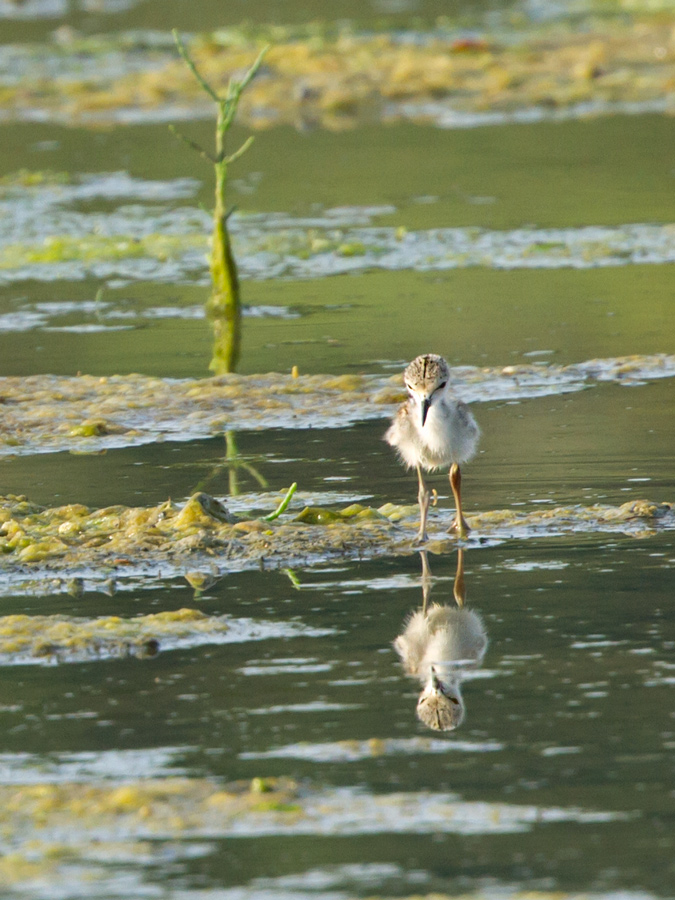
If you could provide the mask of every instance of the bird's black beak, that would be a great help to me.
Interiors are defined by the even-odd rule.
[[[427,416],[431,404],[431,400],[428,398],[424,398],[422,401],[422,426],[424,426]]]

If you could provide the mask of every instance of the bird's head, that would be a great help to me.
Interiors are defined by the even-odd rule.
[[[446,731],[455,729],[462,724],[465,714],[465,709],[458,683],[443,682],[432,665],[430,677],[418,699],[417,710],[417,715],[421,722],[431,729],[438,731]]]
[[[409,364],[404,373],[404,381],[410,397],[420,407],[422,427],[424,426],[430,408],[442,395],[448,384],[450,374],[448,365],[443,358],[435,354],[427,354],[418,357]]]

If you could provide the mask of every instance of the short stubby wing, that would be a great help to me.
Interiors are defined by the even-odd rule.
[[[391,424],[384,437],[385,441],[391,446],[395,448],[402,462],[409,468],[413,468],[419,463],[423,464],[419,455],[424,451],[420,435],[413,421],[413,407],[409,401],[400,406]]]
[[[474,456],[477,450],[480,433],[479,427],[470,409],[464,402],[453,399],[447,403],[449,414],[448,438],[450,462],[460,464],[468,461]]]

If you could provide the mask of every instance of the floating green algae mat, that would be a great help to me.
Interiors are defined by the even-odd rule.
[[[621,15],[581,16],[574,23],[512,27],[494,35],[488,29],[467,36],[451,28],[409,33],[406,40],[393,33],[357,34],[347,27],[298,30],[223,30],[195,37],[189,43],[189,52],[205,79],[217,88],[235,74],[250,67],[264,43],[272,42],[264,67],[243,98],[240,119],[251,128],[311,121],[330,128],[342,128],[365,116],[396,117],[398,103],[448,99],[459,113],[510,111],[527,108],[560,109],[595,104],[595,111],[612,104],[667,104],[672,95],[675,70],[671,21],[666,17],[621,11]],[[56,119],[81,122],[158,116],[193,114],[200,89],[170,46],[148,47],[143,34],[117,39],[81,39],[76,35],[54,47],[14,47],[13,69],[22,76],[3,81],[0,97],[6,116],[25,117],[37,108]],[[51,56],[51,77],[46,79],[35,62]],[[132,75],[125,72],[124,59],[134,63]],[[406,115],[425,118],[424,108]]]
[[[181,507],[169,501],[154,507],[133,508],[118,506],[93,511],[79,504],[42,510],[22,497],[10,497],[0,500],[0,568],[9,564],[46,565],[51,569],[104,565],[109,570],[122,570],[139,562],[188,561],[196,555],[221,562],[226,569],[240,558],[285,564],[288,560],[337,555],[351,555],[370,547],[374,552],[387,533],[397,530],[391,521],[401,515],[399,507],[388,510],[389,515],[354,504],[339,512],[308,507],[293,519],[237,519],[216,499],[199,492]]]
[[[348,423],[391,417],[397,404],[406,399],[401,376],[353,375],[299,375],[272,373],[261,375],[229,375],[212,378],[182,380],[134,375],[109,377],[36,375],[25,377],[0,377],[0,456],[68,450],[82,452],[142,444],[164,439],[182,441],[221,434],[232,429],[344,427]],[[631,384],[675,376],[675,356],[659,354],[591,360],[568,366],[526,364],[502,367],[456,367],[451,373],[458,393],[465,401],[512,400],[581,390],[594,384],[608,381]]]
[[[403,227],[331,227],[330,221],[307,229],[289,222],[276,232],[241,218],[235,222],[234,246],[242,276],[258,280],[292,277],[305,279],[378,270],[444,271],[461,268],[478,267],[501,269],[576,268],[638,264],[664,264],[675,260],[675,226],[633,223],[611,228],[598,226],[564,229],[521,229],[502,231],[473,228],[440,228],[424,231],[408,231]],[[0,282],[23,281],[30,277],[45,281],[84,277],[111,278],[116,274],[141,281],[152,276],[163,281],[168,280],[166,265],[171,264],[171,277],[196,281],[205,274],[207,242],[201,221],[195,219],[176,234],[153,233],[136,236],[137,224],[127,220],[128,234],[122,231],[104,237],[83,233],[79,236],[59,234],[59,220],[51,222],[52,232],[38,241],[5,243],[0,249]],[[79,223],[83,232],[90,226],[84,216]]]
[[[78,261],[84,264],[94,262],[124,260],[131,258],[150,258],[161,262],[171,259],[181,259],[189,249],[206,252],[207,246],[206,238],[200,234],[183,234],[177,235],[155,234],[138,238],[120,234],[108,236],[91,235],[83,236],[56,235],[45,239],[41,244],[4,244],[0,258],[0,268],[9,269],[29,266]]]
[[[249,780],[221,781],[211,778],[160,777],[141,779],[127,778],[121,783],[98,781],[91,783],[41,781],[0,786],[0,827],[3,853],[0,862],[0,884],[9,888],[48,878],[53,889],[71,884],[77,866],[85,866],[89,896],[96,896],[114,868],[166,866],[169,859],[174,867],[194,857],[191,848],[214,853],[212,842],[225,838],[290,837],[300,835],[345,837],[378,833],[393,835],[414,831],[421,834],[476,835],[516,835],[530,832],[540,823],[570,823],[579,828],[626,819],[624,814],[611,811],[500,802],[467,801],[448,791],[431,795],[426,790],[383,792],[327,787],[286,777],[257,776]],[[528,900],[562,900],[568,894],[526,894]],[[386,752],[389,741],[371,740],[373,757]],[[209,845],[198,846],[194,839],[208,839]],[[513,900],[523,895],[508,893]]]
[[[402,833],[414,826],[422,833],[516,833],[529,830],[539,821],[569,821],[581,824],[624,819],[624,814],[578,809],[551,809],[504,803],[475,803],[463,801],[451,793],[439,793],[430,804],[427,792],[395,792],[378,795],[347,789],[321,789],[311,784],[301,784],[289,778],[255,777],[250,782],[220,783],[212,779],[175,777],[139,780],[116,786],[108,784],[48,783],[0,786],[0,827],[13,829],[12,844],[20,846],[37,826],[44,842],[61,837],[63,849],[69,846],[74,851],[92,841],[129,840],[171,838],[300,834],[345,835],[371,833],[376,829],[385,833]],[[373,756],[386,749],[384,742],[373,741]]]
[[[415,548],[418,507],[387,504],[376,510],[356,503],[339,510],[311,507],[273,519],[235,519],[217,499],[202,493],[194,495],[181,507],[169,501],[154,507],[111,507],[94,511],[80,505],[41,509],[21,497],[0,497],[0,569],[11,581],[36,575],[94,573],[100,578],[129,574],[139,568],[162,567],[162,571],[192,571],[202,566],[213,575],[263,565],[275,568],[309,564],[332,559],[368,558],[410,554]],[[632,500],[618,507],[598,505],[549,508],[525,512],[498,510],[468,515],[472,541],[551,536],[573,533],[613,532],[644,536],[675,525],[672,503]],[[434,510],[430,525],[431,541],[425,546],[433,552],[445,552],[457,543],[449,533],[451,510]]]
[[[13,615],[0,617],[0,658],[10,661],[16,657],[29,658],[74,659],[120,656],[150,657],[159,652],[161,642],[168,639],[174,641],[199,633],[206,634],[214,639],[228,631],[229,626],[224,617],[210,617],[196,609],[181,609],[176,611],[148,615],[125,620],[117,616],[109,616],[91,620],[56,615],[48,616]]]
[[[124,833],[127,840],[164,835],[185,835],[198,833],[219,821],[225,830],[239,818],[263,816],[270,822],[296,817],[301,810],[298,802],[300,791],[296,782],[285,778],[256,778],[249,782],[221,785],[210,780],[195,778],[159,778],[128,782],[119,786],[74,783],[64,784],[43,783],[14,786],[0,786],[2,801],[0,829],[11,827],[14,836],[12,843],[19,844],[38,829],[43,837],[60,835],[65,845],[75,849],[79,844]],[[64,829],[71,831],[74,822],[78,823],[77,832],[67,837]]]
[[[299,636],[320,636],[330,633],[328,629],[311,628],[295,622],[276,622],[207,614],[195,608],[182,608],[177,610],[125,618],[113,615],[90,618],[61,615],[33,615],[17,614],[0,617],[0,665],[13,665],[69,663],[126,658],[149,659],[161,652],[182,648]],[[198,573],[186,574],[188,581],[198,579]]]

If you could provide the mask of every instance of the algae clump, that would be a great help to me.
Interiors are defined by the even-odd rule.
[[[307,505],[296,516],[283,515],[295,488],[293,484],[273,513],[260,518],[234,517],[220,500],[200,492],[180,506],[168,501],[153,507],[130,508],[119,506],[93,511],[79,505],[42,509],[14,496],[0,498],[0,570],[13,582],[28,580],[41,573],[68,579],[85,577],[107,583],[112,575],[161,563],[166,571],[189,573],[197,587],[229,570],[268,564],[282,569],[334,559],[406,555],[415,551],[414,538],[418,515],[417,506],[386,504],[377,509],[356,503],[339,510]],[[675,526],[673,503],[633,500],[616,507],[604,505],[540,508],[531,511],[495,510],[467,514],[471,530],[470,542],[574,533],[624,533],[642,537]],[[430,526],[434,552],[453,547],[457,538],[448,534],[452,510],[436,508]],[[194,575],[204,567],[208,576]]]
[[[112,616],[89,619],[59,615],[12,615],[0,617],[0,654],[6,661],[25,662],[42,659],[74,662],[95,658],[127,657],[148,658],[156,655],[165,644],[171,646],[181,641],[199,636],[213,640],[227,633],[230,627],[226,617],[207,615],[196,609],[183,608],[178,610],[140,616],[128,619]]]

